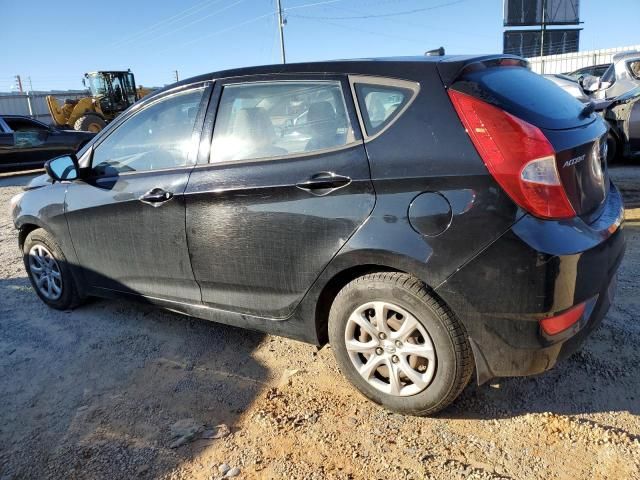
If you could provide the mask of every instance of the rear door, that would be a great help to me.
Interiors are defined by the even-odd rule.
[[[205,152],[207,163],[194,169],[185,193],[187,213],[187,233],[194,275],[201,288],[203,302],[209,306],[269,317],[284,317],[291,313],[326,265],[373,210],[375,196],[370,178],[368,161],[354,111],[352,99],[345,78],[324,76],[287,77],[231,80],[216,85],[210,118],[216,113],[210,152]]]

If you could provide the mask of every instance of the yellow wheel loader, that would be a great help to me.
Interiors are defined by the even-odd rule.
[[[66,100],[62,105],[54,96],[46,96],[47,104],[54,122],[60,127],[93,132],[99,132],[112,120],[135,102],[152,91],[135,85],[134,74],[130,71],[101,71],[85,73],[82,83],[89,88],[91,96],[81,98],[77,100]]]

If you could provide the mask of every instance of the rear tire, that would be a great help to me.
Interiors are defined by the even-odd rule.
[[[23,246],[23,256],[24,264],[33,288],[42,301],[50,307],[60,310],[67,310],[79,305],[83,299],[78,293],[77,287],[71,274],[69,265],[59,245],[50,233],[40,228],[28,233]]]
[[[337,295],[331,307],[328,325],[330,343],[339,366],[346,378],[366,397],[390,410],[405,414],[424,416],[433,414],[443,409],[456,399],[468,383],[473,371],[473,359],[465,328],[446,305],[429,290],[422,281],[410,275],[397,272],[386,272],[365,275],[350,282]],[[378,323],[378,318],[385,319],[383,323]]]
[[[106,121],[102,118],[96,114],[87,114],[78,118],[74,124],[74,130],[93,132],[91,133],[96,133],[104,129],[106,125]]]

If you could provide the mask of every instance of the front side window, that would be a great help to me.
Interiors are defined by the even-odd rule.
[[[232,85],[225,86],[222,95],[215,124],[211,157],[211,163],[278,157],[340,147],[355,141],[348,115],[340,81],[282,81]]]
[[[373,136],[381,131],[394,120],[401,110],[413,96],[414,92],[409,89],[391,86],[360,83],[355,83],[354,85],[360,108],[362,119],[368,136]]]
[[[97,175],[115,174],[119,172],[144,171],[179,167],[195,163],[195,157],[190,158],[193,143],[192,139],[197,113],[203,96],[204,88],[171,95],[145,108],[124,122],[95,149],[92,164]]]

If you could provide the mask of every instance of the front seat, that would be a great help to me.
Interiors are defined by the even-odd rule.
[[[327,101],[319,101],[311,104],[307,114],[307,128],[312,138],[308,142],[305,148],[307,151],[330,148],[344,144],[344,134],[338,134],[339,123],[333,105]]]

